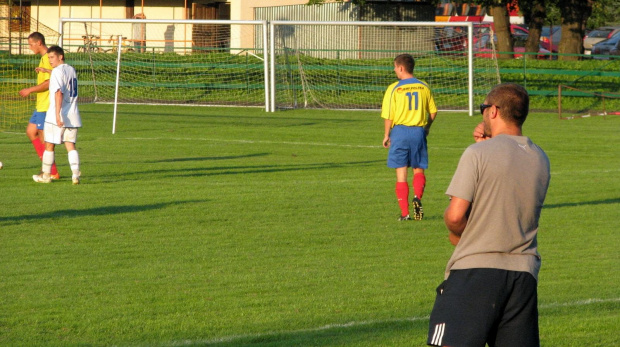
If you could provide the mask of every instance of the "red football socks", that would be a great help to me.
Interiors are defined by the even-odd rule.
[[[36,152],[38,155],[41,160],[45,149],[45,146],[38,138],[31,141],[34,147]]]
[[[423,173],[416,173],[415,175],[414,173],[413,183],[413,187],[415,195],[420,199],[422,199],[422,195],[423,195],[426,182],[425,174]]]
[[[397,182],[395,192],[396,190],[396,195],[398,200],[399,206],[401,210],[401,216],[405,216],[409,215],[409,204],[408,200],[409,194],[409,186],[407,182]]]

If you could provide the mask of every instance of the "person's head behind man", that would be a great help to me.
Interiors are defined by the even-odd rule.
[[[529,96],[525,88],[520,85],[512,83],[505,83],[494,86],[487,96],[485,103],[497,107],[500,117],[507,123],[518,126],[520,128],[525,121],[529,112]]]
[[[41,33],[37,32],[32,32],[28,37],[28,41],[29,47],[35,54],[39,54],[43,55],[47,51],[46,47],[45,38]]]
[[[412,77],[415,65],[415,61],[412,55],[408,54],[399,54],[394,60],[394,70],[398,78],[401,79]]]
[[[50,47],[49,46],[48,52],[47,50],[50,63],[50,65],[54,68],[64,63],[64,51],[60,46],[54,45]]]

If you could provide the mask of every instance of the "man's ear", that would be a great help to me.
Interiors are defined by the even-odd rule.
[[[499,108],[496,106],[495,105],[492,109],[490,114],[489,115],[490,118],[493,119],[499,116]]]

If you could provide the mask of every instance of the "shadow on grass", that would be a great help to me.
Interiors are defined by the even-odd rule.
[[[225,175],[240,174],[263,173],[288,172],[293,171],[300,171],[319,170],[341,168],[366,166],[384,162],[384,160],[376,160],[372,161],[362,161],[342,163],[319,163],[309,164],[287,165],[270,165],[248,166],[228,166],[222,167],[196,168],[188,170],[182,170],[185,172],[190,172],[190,173],[178,175],[178,170],[171,170],[175,172],[174,177],[183,176],[206,176]]]
[[[581,202],[578,202],[566,203],[543,205],[543,208],[554,208],[571,207],[578,206],[591,205],[612,204],[620,203],[620,198],[614,198],[610,199],[600,200]]]
[[[207,167],[162,169],[138,171],[117,175],[111,178],[100,181],[103,182],[116,182],[133,180],[132,176],[141,177],[147,175],[152,178],[172,178],[203,177],[227,175],[275,173],[280,172],[286,172],[333,169],[338,168],[358,167],[374,165],[385,162],[385,160],[374,160],[370,161],[361,161],[342,163],[324,163],[306,164],[284,165],[258,165],[252,166],[248,165]]]
[[[139,205],[116,205],[82,209],[69,209],[53,211],[45,213],[8,217],[0,217],[0,224],[7,224],[20,223],[30,221],[35,221],[48,219],[69,218],[76,218],[88,216],[117,215],[119,214],[132,213],[161,209],[171,206],[183,204],[196,203],[202,203],[208,200],[189,200],[187,201],[178,201],[174,202]]]
[[[263,346],[300,346],[304,347],[315,346],[351,346],[356,344],[381,346],[390,345],[424,346],[428,329],[428,318],[418,318],[389,321],[355,323],[324,327],[315,329],[301,330],[286,332],[279,332],[242,336],[222,338],[218,341],[186,342],[184,346],[207,346],[222,347]]]

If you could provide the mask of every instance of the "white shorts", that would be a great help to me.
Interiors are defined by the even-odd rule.
[[[52,143],[57,145],[61,144],[65,142],[71,142],[75,144],[77,139],[78,128],[66,128],[60,127],[52,123],[46,122],[44,126],[44,138],[45,142]]]

